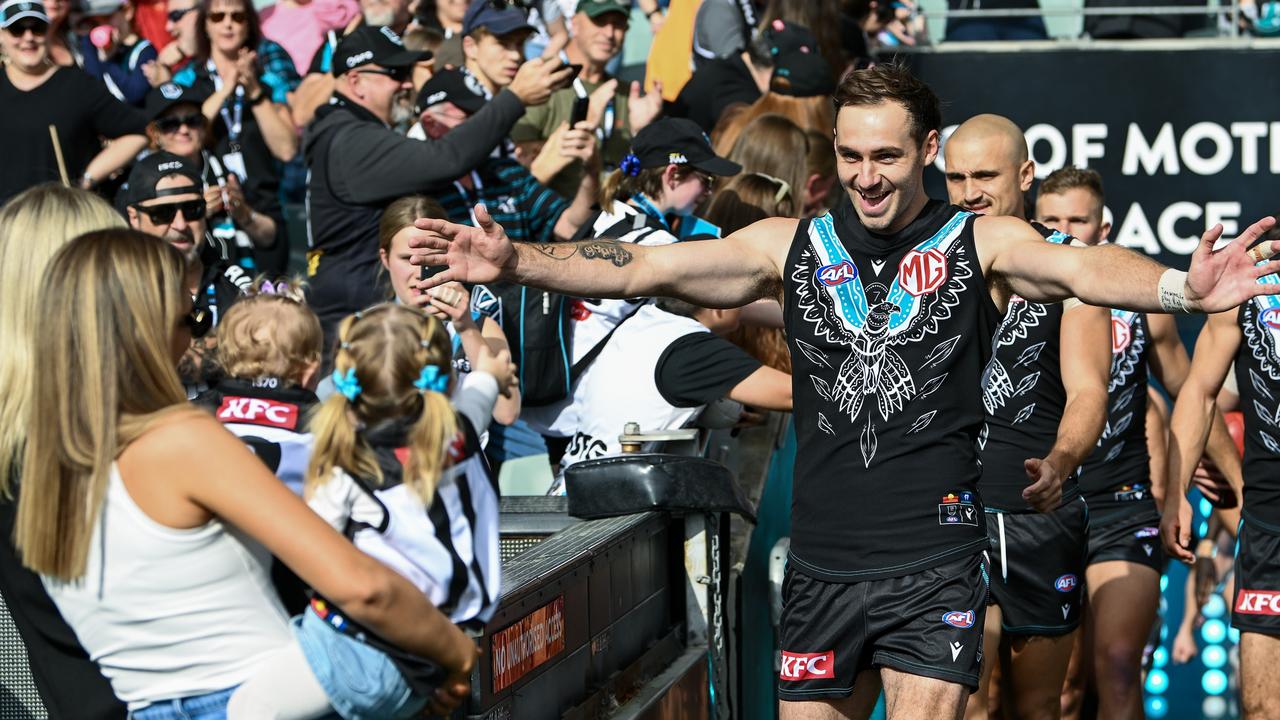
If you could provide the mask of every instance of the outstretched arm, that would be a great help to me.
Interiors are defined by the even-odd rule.
[[[474,212],[478,228],[432,219],[419,219],[415,226],[425,232],[412,235],[408,245],[416,250],[410,262],[417,265],[448,265],[448,269],[434,276],[428,285],[438,285],[452,280],[474,284],[502,280],[581,297],[620,298],[663,296],[679,298],[704,308],[737,308],[762,297],[779,297],[781,288],[781,267],[797,225],[796,219],[766,218],[725,238],[660,246],[647,246],[602,239],[568,243],[512,243],[500,225],[492,220],[483,205],[476,205]]]
[[[1223,233],[1219,224],[1204,233],[1185,274],[1170,269],[1134,251],[1110,244],[1083,248],[1047,243],[1024,221],[1009,217],[982,217],[975,222],[975,234],[984,270],[1013,292],[1035,302],[1055,302],[1074,296],[1089,304],[1147,312],[1220,312],[1234,307],[1256,295],[1280,293],[1280,284],[1260,284],[1257,279],[1280,271],[1280,262],[1274,261],[1255,266],[1255,262],[1273,256],[1272,242],[1262,242],[1252,250],[1248,248],[1276,223],[1271,216],[1252,224],[1242,235],[1215,251],[1213,247]]]
[[[1195,559],[1190,551],[1191,527],[1191,512],[1185,496],[1189,480],[1204,450],[1215,408],[1215,398],[1241,341],[1240,330],[1236,327],[1234,311],[1212,315],[1205,324],[1198,338],[1190,370],[1177,398],[1171,420],[1168,455],[1168,477],[1161,532],[1162,541],[1170,555],[1185,562],[1191,562]]]

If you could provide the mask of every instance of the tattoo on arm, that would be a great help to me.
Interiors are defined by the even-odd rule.
[[[215,359],[217,344],[216,335],[211,335],[203,338],[195,339],[179,362],[178,367],[179,374],[184,384],[208,383],[220,376],[222,372]]]
[[[615,241],[607,241],[597,240],[585,243],[580,246],[583,257],[589,259],[603,259],[611,261],[617,267],[624,267],[632,261],[633,257],[632,253],[624,247],[622,243]]]
[[[625,244],[612,240],[593,240],[579,243],[550,243],[534,244],[533,248],[540,253],[553,260],[567,260],[581,252],[583,259],[600,259],[607,260],[617,267],[623,267],[631,262],[633,258],[632,253],[625,248]]]

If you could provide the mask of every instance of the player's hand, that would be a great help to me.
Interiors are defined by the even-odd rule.
[[[572,80],[574,72],[557,58],[549,59],[536,58],[527,61],[520,66],[508,89],[516,95],[526,107],[540,105],[546,102],[552,93]]]
[[[1049,512],[1058,507],[1062,499],[1062,478],[1060,473],[1054,465],[1047,460],[1035,458],[1024,460],[1024,469],[1031,484],[1023,490],[1022,497],[1038,511],[1043,512]]]
[[[515,248],[502,226],[494,221],[483,204],[477,204],[473,209],[478,228],[430,218],[420,218],[414,223],[417,228],[428,232],[409,237],[409,247],[415,251],[410,260],[411,264],[422,266],[448,265],[448,269],[435,275],[421,287],[425,290],[452,281],[471,283],[487,283],[502,279],[514,270],[516,259]]]
[[[1227,478],[1217,467],[1206,454],[1201,460],[1192,476],[1192,483],[1213,506],[1220,508],[1232,508],[1236,507],[1238,500],[1235,492]]]
[[[1205,313],[1220,312],[1234,308],[1254,296],[1280,293],[1280,284],[1258,284],[1257,279],[1280,271],[1280,261],[1271,260],[1274,250],[1272,241],[1263,241],[1250,251],[1250,247],[1275,225],[1275,218],[1268,216],[1256,222],[1237,238],[1218,250],[1213,250],[1213,246],[1224,232],[1220,223],[1206,231],[1192,256],[1184,290],[1188,306]],[[1265,263],[1257,264],[1260,260],[1270,260]]]
[[[1181,492],[1173,491],[1168,493],[1163,510],[1160,528],[1160,538],[1168,556],[1189,564],[1195,562],[1195,555],[1190,551],[1192,514],[1191,506]]]

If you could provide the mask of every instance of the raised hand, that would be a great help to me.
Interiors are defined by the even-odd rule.
[[[660,81],[655,81],[649,93],[642,95],[640,83],[633,81],[630,87],[628,102],[629,127],[633,135],[658,118],[663,110],[662,86]]]
[[[409,238],[409,247],[415,251],[409,262],[419,266],[434,266],[447,265],[448,269],[437,274],[421,286],[424,291],[451,281],[471,283],[484,283],[497,281],[514,270],[517,257],[514,246],[502,227],[492,219],[484,205],[476,204],[473,212],[478,228],[430,218],[420,218],[414,223],[417,228],[424,231]]]
[[[1062,501],[1062,479],[1061,474],[1053,464],[1043,459],[1032,458],[1024,461],[1024,470],[1032,484],[1023,490],[1022,497],[1038,511],[1047,512],[1054,510]]]
[[[525,106],[534,106],[544,104],[553,92],[572,80],[573,76],[572,70],[565,65],[557,57],[550,60],[536,58],[522,63],[508,89],[515,94]]]
[[[1222,225],[1217,224],[1204,233],[1199,245],[1193,254],[1186,279],[1184,292],[1188,306],[1207,314],[1228,310],[1255,296],[1280,293],[1280,284],[1256,282],[1261,278],[1280,271],[1280,261],[1259,262],[1271,259],[1274,252],[1273,241],[1264,241],[1251,249],[1250,247],[1275,225],[1275,217],[1265,217],[1249,227],[1237,238],[1218,250],[1212,248],[1224,232]]]

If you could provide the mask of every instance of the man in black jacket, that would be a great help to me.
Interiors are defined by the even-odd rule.
[[[304,136],[304,152],[309,171],[307,198],[309,210],[309,303],[319,316],[328,340],[342,317],[386,298],[378,286],[378,219],[385,206],[397,198],[424,190],[458,177],[473,169],[502,141],[528,105],[545,103],[551,91],[571,80],[572,72],[557,60],[524,63],[512,83],[464,125],[440,140],[422,142],[400,135],[389,127],[392,109],[400,94],[411,91],[410,77],[414,64],[430,57],[429,53],[407,51],[391,29],[362,27],[344,37],[334,54],[333,70],[338,82],[332,104],[320,109]]]

